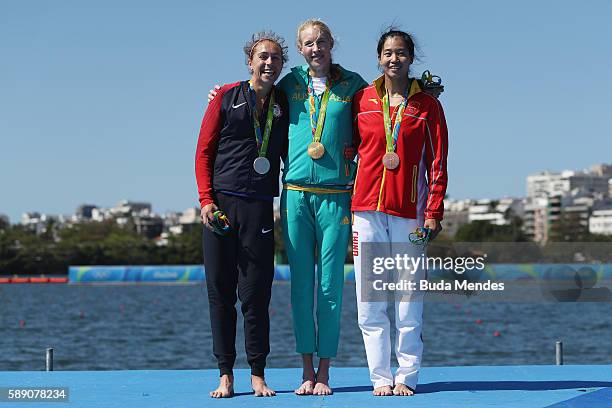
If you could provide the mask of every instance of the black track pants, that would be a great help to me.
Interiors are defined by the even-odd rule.
[[[231,374],[236,356],[235,344],[237,315],[235,305],[237,299],[236,291],[241,302],[241,309],[244,319],[245,347],[248,361],[253,375],[263,376],[267,356],[270,350],[269,341],[269,333],[270,327],[268,310],[274,273],[274,237],[273,206],[272,202],[217,194],[217,206],[227,214],[231,225],[231,233],[222,237],[204,228],[203,238],[204,262],[209,303],[211,326],[213,337],[213,352],[217,360],[221,375]]]

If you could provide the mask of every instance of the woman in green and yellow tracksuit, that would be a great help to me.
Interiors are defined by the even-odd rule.
[[[291,300],[297,353],[302,354],[304,367],[302,384],[295,392],[300,395],[310,394],[323,395],[332,394],[328,384],[330,359],[336,356],[339,338],[345,260],[351,228],[350,200],[356,165],[352,160],[345,158],[345,150],[351,148],[353,136],[351,106],[353,95],[367,84],[360,75],[331,63],[332,36],[326,24],[318,20],[308,20],[298,28],[298,48],[308,65],[293,68],[277,85],[286,93],[289,104],[289,148],[283,175],[284,188],[281,199],[281,213],[286,249],[291,271]],[[317,293],[316,323],[314,317],[315,264],[318,284]],[[316,374],[313,363],[314,352],[321,359]]]

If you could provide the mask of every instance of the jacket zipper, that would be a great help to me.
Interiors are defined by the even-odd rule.
[[[413,168],[412,187],[411,198],[411,202],[415,204],[416,198],[417,188],[418,170],[417,165],[414,165]]]

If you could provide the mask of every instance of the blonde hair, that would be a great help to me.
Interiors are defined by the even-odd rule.
[[[300,37],[302,31],[309,27],[314,27],[318,29],[323,34],[329,37],[331,44],[332,49],[334,45],[334,38],[329,27],[326,23],[319,19],[313,18],[314,19],[309,19],[305,21],[298,27],[297,31],[297,35],[296,44],[299,51],[302,45]]]

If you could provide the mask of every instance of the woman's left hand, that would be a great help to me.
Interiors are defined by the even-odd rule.
[[[429,228],[431,231],[430,237],[429,239],[430,241],[434,239],[442,229],[442,227],[440,221],[435,219],[426,219],[424,223],[424,227]]]

